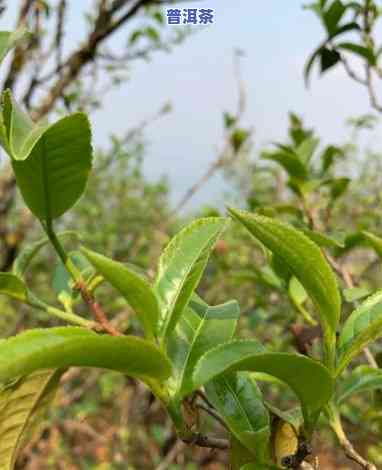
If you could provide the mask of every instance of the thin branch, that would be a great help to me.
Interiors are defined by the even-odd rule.
[[[204,411],[217,421],[227,430],[229,430],[226,424],[220,415],[211,408],[200,403],[197,403],[195,406],[200,409]]]
[[[8,73],[4,81],[3,89],[11,89],[14,87],[17,80],[20,76],[20,72],[25,65],[26,61],[25,52],[30,46],[31,42],[33,42],[33,38],[29,41],[29,45],[24,44],[16,47],[14,53],[13,58],[9,67]],[[17,27],[19,27],[26,24],[28,16],[33,5],[36,0],[24,0],[22,4],[17,22]]]
[[[115,32],[131,18],[144,6],[152,2],[152,0],[138,0],[128,11],[115,21],[112,20],[113,9],[105,13],[102,8],[95,22],[95,26],[86,43],[71,55],[64,65],[64,72],[52,86],[48,94],[34,113],[34,118],[38,120],[49,112],[53,107],[58,98],[62,95],[68,86],[76,79],[83,68],[94,59],[97,49],[102,42]],[[124,5],[128,2],[118,2]]]
[[[185,443],[191,445],[195,445],[201,447],[217,449],[226,450],[230,448],[230,444],[228,440],[209,436],[198,433],[191,433],[187,436],[179,437]]]
[[[65,15],[67,7],[67,0],[60,0],[59,7],[58,5],[57,20],[56,33],[55,37],[56,59],[56,66],[57,70],[61,70],[62,66],[62,53],[63,43],[64,29]]]
[[[85,283],[81,282],[77,282],[76,287],[80,292],[84,301],[88,306],[94,317],[101,326],[102,326],[103,330],[113,336],[120,336],[122,335],[109,321],[103,309],[100,304],[96,301],[94,297],[88,290]]]

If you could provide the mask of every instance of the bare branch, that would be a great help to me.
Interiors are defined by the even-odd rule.
[[[63,66],[64,70],[61,77],[53,84],[48,94],[34,113],[34,118],[39,119],[50,111],[59,97],[63,94],[67,87],[77,78],[84,66],[94,59],[97,49],[101,43],[121,27],[143,7],[153,1],[151,0],[138,0],[130,9],[113,22],[113,6],[106,14],[102,7],[96,20],[93,31],[90,35],[87,42],[70,56]],[[124,1],[120,0],[117,5],[119,9],[126,4],[127,0]]]

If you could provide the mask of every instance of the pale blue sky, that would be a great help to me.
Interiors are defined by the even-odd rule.
[[[292,110],[303,115],[308,123],[316,128],[326,141],[339,142],[349,133],[344,123],[347,117],[371,112],[365,90],[353,83],[340,71],[331,72],[322,80],[314,79],[310,90],[305,89],[302,76],[303,66],[309,54],[322,38],[323,31],[312,13],[302,9],[303,0],[270,0],[266,1],[244,0],[206,0],[202,2],[181,3],[181,7],[209,7],[215,9],[216,17],[215,24],[206,28],[198,27],[198,32],[170,54],[158,53],[150,63],[134,63],[130,80],[119,89],[109,94],[102,110],[93,114],[92,119],[96,144],[104,145],[111,133],[122,133],[151,114],[169,99],[173,105],[173,112],[151,127],[148,136],[149,143],[145,164],[146,173],[151,179],[166,173],[171,183],[173,201],[177,201],[185,189],[203,173],[216,154],[216,150],[222,136],[222,111],[235,109],[237,96],[232,64],[233,48],[243,49],[247,55],[242,62],[242,75],[246,85],[248,110],[245,119],[246,124],[255,128],[256,148],[285,136],[288,110]],[[91,4],[91,0],[71,1],[71,19],[70,42],[78,42],[84,34],[80,12],[85,7]],[[195,207],[208,200],[221,201],[224,186],[221,177],[216,177],[197,195],[191,206]],[[3,22],[2,29],[12,28],[12,6]],[[112,41],[117,47],[122,43],[123,33]],[[372,137],[373,146],[380,145],[377,132]]]

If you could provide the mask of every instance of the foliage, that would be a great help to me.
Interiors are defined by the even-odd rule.
[[[379,368],[357,364],[362,353],[375,365],[370,346],[382,337],[381,292],[376,290],[377,279],[365,276],[366,284],[357,286],[342,259],[362,249],[381,257],[382,240],[378,235],[378,212],[364,210],[362,223],[357,227],[342,204],[358,197],[349,174],[341,173],[341,166],[352,154],[348,146],[329,145],[320,149],[320,141],[295,113],[290,115],[289,141],[262,152],[262,172],[270,177],[255,196],[253,180],[249,182],[246,211],[230,208],[228,217],[216,213],[195,219],[174,235],[161,253],[156,239],[125,241],[125,227],[135,237],[150,232],[166,213],[164,184],[142,184],[139,162],[131,171],[132,156],[115,137],[111,151],[94,159],[95,175],[89,174],[93,158],[90,127],[86,114],[74,113],[50,125],[33,122],[8,91],[3,94],[1,113],[1,145],[11,160],[22,197],[47,236],[22,250],[14,262],[13,271],[0,273],[0,293],[43,316],[36,319],[54,319],[73,326],[30,329],[0,341],[0,361],[1,469],[13,470],[18,455],[50,405],[66,368],[81,367],[108,370],[95,378],[107,396],[110,370],[122,374],[112,378],[112,389],[119,379],[123,390],[127,376],[141,381],[169,416],[178,438],[189,444],[229,451],[232,469],[256,469],[297,468],[311,455],[313,434],[328,425],[334,431],[348,456],[366,468],[375,468],[355,451],[342,428],[341,415],[350,419],[354,395],[379,391],[382,384]],[[348,31],[356,30],[360,10],[338,1],[320,1],[310,7],[321,16],[329,38],[315,53],[307,68],[307,74],[318,56],[323,72],[341,61],[340,49],[362,56],[371,67],[376,65],[372,51],[350,43],[332,41]],[[26,273],[32,263],[43,262],[42,249],[49,243],[59,260],[49,274],[53,286],[49,293],[47,272],[42,272],[43,287]],[[107,198],[111,185],[119,196],[131,181],[140,189],[133,196],[127,195],[128,209]],[[115,306],[127,305],[136,318],[127,326],[108,319]],[[226,440],[211,435],[208,423],[200,422],[200,409],[222,425]],[[249,137],[248,131],[233,132],[231,144],[237,152]],[[147,28],[129,38],[132,44],[144,37],[157,42],[157,33]],[[4,32],[4,51],[20,36]],[[287,324],[293,334],[294,348],[290,337],[276,334]],[[121,262],[134,252],[141,251],[134,264]],[[350,8],[355,10],[352,23],[341,22]],[[57,224],[85,232],[56,232]],[[227,128],[234,126],[235,120],[227,113],[224,120]],[[281,171],[284,176],[278,193],[273,190]],[[109,213],[111,222],[99,222],[101,212]],[[225,299],[236,291],[240,301]],[[246,170],[252,179],[259,177],[259,172]],[[69,235],[76,250],[66,248]],[[98,253],[105,249],[112,257]],[[151,216],[142,214],[147,206]],[[131,249],[139,242],[140,250]]]

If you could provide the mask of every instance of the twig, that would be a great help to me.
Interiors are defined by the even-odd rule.
[[[152,0],[139,0],[124,14],[115,21],[111,20],[114,12],[112,8],[106,12],[101,8],[92,33],[91,33],[87,42],[70,56],[63,66],[65,70],[55,83],[52,86],[48,94],[34,113],[34,118],[38,120],[52,109],[57,100],[63,93],[66,89],[78,76],[83,67],[93,60],[98,47],[102,42],[116,31],[138,12],[144,6],[152,2]],[[118,2],[118,7],[125,5],[128,1]]]
[[[212,417],[221,424],[224,428],[228,430],[228,428],[222,417],[211,408],[200,403],[197,403],[195,406],[200,409],[204,411]]]
[[[106,332],[113,336],[120,336],[122,335],[109,321],[103,309],[99,303],[95,301],[94,296],[89,292],[85,283],[80,281],[74,286],[79,290],[84,301],[88,306],[95,318]]]
[[[195,433],[191,432],[188,436],[181,436],[180,439],[185,443],[191,445],[195,445],[201,447],[217,449],[226,450],[230,448],[229,440],[217,438],[201,434],[202,433]]]

